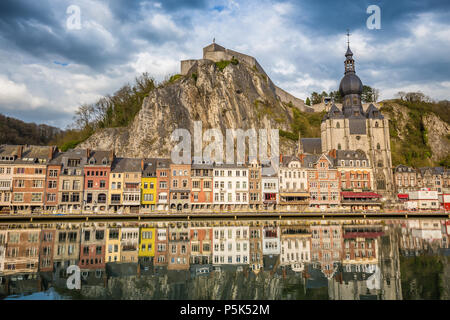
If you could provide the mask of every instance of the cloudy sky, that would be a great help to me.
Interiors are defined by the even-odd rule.
[[[350,39],[358,73],[363,83],[381,89],[381,99],[392,98],[397,91],[420,90],[435,99],[450,99],[450,0],[424,0],[330,0],[278,1],[256,0],[245,1],[231,0],[152,1],[114,0],[0,0],[0,113],[27,121],[45,123],[63,128],[72,122],[74,112],[81,103],[92,103],[102,96],[113,92],[142,72],[147,72],[159,81],[172,74],[179,73],[179,60],[201,57],[202,49],[215,38],[218,44],[256,57],[266,71],[276,84],[304,100],[312,91],[337,90],[343,71],[344,54],[346,50],[346,30],[350,28]],[[368,29],[366,21],[371,14],[366,12],[369,5],[378,5],[381,10],[381,29]],[[74,6],[80,9],[80,28],[76,28],[77,22]]]

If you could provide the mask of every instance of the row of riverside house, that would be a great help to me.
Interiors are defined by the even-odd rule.
[[[446,210],[450,210],[450,170],[443,167],[426,167],[414,168],[403,165],[398,165],[394,170],[394,175],[397,197],[405,209],[410,210],[438,209],[442,207]]]
[[[398,268],[401,257],[411,257],[448,249],[450,242],[450,222],[443,219],[399,220],[388,220],[383,224],[375,220],[361,220],[355,221],[333,220],[322,222],[295,219],[279,221],[238,220],[234,221],[205,221],[115,222],[56,223],[13,225],[0,225],[0,296],[21,295],[54,288],[67,288],[68,266],[77,265],[81,272],[81,286],[98,286],[102,288],[112,284],[107,279],[121,277],[123,281],[134,281],[132,276],[147,275],[147,281],[165,276],[169,286],[200,276],[217,276],[216,272],[243,272],[243,277],[247,277],[250,272],[277,274],[284,277],[294,275],[309,281],[308,287],[331,287],[330,294],[340,298],[353,299],[356,290],[365,295],[381,295],[386,299],[401,298],[401,278]],[[146,297],[152,297],[152,293],[145,290]]]
[[[1,145],[0,150],[0,213],[136,213],[196,211],[232,211],[241,212],[265,210],[297,211],[308,210],[378,210],[381,206],[381,196],[375,192],[373,173],[367,156],[363,151],[337,150],[321,154],[300,154],[296,156],[280,156],[280,165],[278,171],[271,174],[263,174],[262,165],[256,160],[246,163],[226,164],[201,161],[190,164],[173,164],[170,159],[154,158],[117,158],[113,152],[84,149],[74,149],[61,153],[53,146]]]

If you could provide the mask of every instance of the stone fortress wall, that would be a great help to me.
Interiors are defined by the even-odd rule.
[[[313,108],[306,106],[303,100],[296,97],[275,85],[265,71],[254,57],[225,48],[215,43],[212,43],[203,49],[203,59],[210,60],[214,62],[218,62],[224,60],[231,60],[233,57],[243,62],[252,67],[254,67],[261,73],[267,77],[269,82],[269,86],[273,88],[274,92],[281,102],[288,103],[292,103],[293,106],[304,112],[314,112]],[[189,59],[191,60],[181,60],[181,74],[185,76],[198,60]]]

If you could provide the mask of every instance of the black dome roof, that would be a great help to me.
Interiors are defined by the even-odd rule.
[[[347,73],[342,79],[340,83],[339,90],[342,97],[349,94],[357,94],[361,95],[363,90],[363,85],[360,79],[356,74],[351,72],[352,73]]]

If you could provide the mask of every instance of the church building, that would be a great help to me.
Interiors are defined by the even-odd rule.
[[[328,153],[333,150],[342,150],[357,151],[366,154],[373,171],[374,179],[374,189],[385,197],[391,197],[390,191],[394,189],[393,184],[391,152],[388,120],[384,118],[380,111],[371,103],[364,112],[361,100],[361,96],[363,89],[363,85],[360,79],[355,72],[355,62],[353,58],[353,54],[348,44],[347,51],[345,55],[345,74],[340,83],[339,91],[343,99],[342,109],[338,108],[334,103],[322,120],[321,127],[321,138],[305,139],[299,139],[299,153],[317,153],[317,144],[321,143],[321,153]],[[314,140],[316,147],[312,150],[308,146],[309,140]]]

